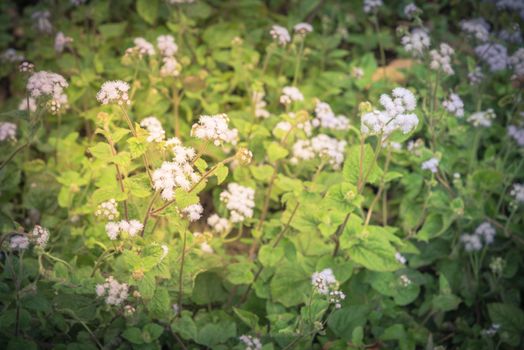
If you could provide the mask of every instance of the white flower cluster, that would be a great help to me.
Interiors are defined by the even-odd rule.
[[[16,50],[12,48],[7,48],[0,56],[0,60],[5,61],[3,62],[8,62],[12,63],[19,62],[23,61],[25,58],[22,54],[18,54]]]
[[[27,249],[29,246],[29,238],[24,235],[15,235],[10,238],[9,244],[10,248],[10,249],[20,251]]]
[[[490,27],[488,23],[482,18],[477,18],[475,19],[464,20],[460,22],[460,27],[463,32],[469,35],[482,42],[486,42],[489,38],[490,31]]]
[[[457,94],[453,93],[451,93],[448,97],[448,99],[443,101],[442,104],[445,109],[450,113],[455,115],[457,117],[462,118],[464,115],[464,105],[462,100]]]
[[[473,234],[463,234],[460,239],[464,246],[465,250],[469,252],[473,251],[477,251],[482,250],[483,244],[489,245],[493,243],[496,232],[495,228],[488,222],[485,222],[478,226]]]
[[[284,46],[291,41],[291,37],[288,30],[286,28],[279,25],[273,25],[270,31],[270,34],[273,39],[280,45]]]
[[[248,335],[243,335],[239,337],[239,339],[245,346],[245,350],[261,350],[262,348],[262,344],[258,338]]]
[[[196,241],[200,246],[200,250],[205,253],[210,254],[214,253],[214,251],[213,249],[206,240],[207,240],[207,236],[199,232],[194,232],[193,235],[196,240]]]
[[[26,87],[31,97],[36,99],[41,98],[50,98],[50,105],[49,105],[51,112],[55,113],[63,106],[67,105],[67,97],[64,92],[64,89],[69,86],[64,77],[58,74],[44,71],[33,73],[29,78]]]
[[[203,212],[203,208],[201,204],[193,204],[182,209],[182,213],[186,216],[189,221],[192,222],[199,220],[201,217]]]
[[[384,139],[396,130],[400,130],[405,134],[409,133],[417,127],[418,123],[418,118],[415,114],[411,113],[416,107],[416,99],[413,93],[405,88],[397,87],[392,91],[392,97],[386,94],[382,94],[380,98],[380,104],[384,107],[384,111],[375,110],[371,112],[364,114],[361,119],[361,132],[365,135],[382,134]]]
[[[55,37],[54,48],[56,53],[62,53],[66,47],[66,46],[70,45],[73,41],[74,40],[70,37],[66,36],[63,32],[58,32]]]
[[[407,275],[404,274],[399,277],[399,282],[402,287],[408,287],[412,282]]]
[[[469,117],[468,117],[467,121],[471,123],[474,127],[489,127],[492,125],[492,121],[496,116],[493,110],[494,109],[489,109],[485,111],[480,111],[473,114]]]
[[[301,101],[305,100],[303,95],[298,88],[290,86],[289,86],[282,88],[282,94],[280,97],[280,103],[287,105],[291,104],[293,102],[297,101]]]
[[[347,130],[349,127],[349,119],[342,115],[336,116],[328,103],[318,101],[315,108],[315,119],[313,119],[312,124],[313,126],[336,130]]]
[[[157,37],[157,46],[159,50],[161,55],[169,57],[174,56],[178,50],[178,46],[176,44],[172,35],[161,35]]]
[[[416,15],[420,15],[422,12],[423,11],[419,8],[413,3],[410,3],[405,6],[403,11],[406,18],[411,19],[415,17]]]
[[[471,85],[479,85],[484,79],[484,75],[481,68],[482,67],[475,67],[474,70],[468,73],[468,79]]]
[[[252,95],[252,102],[255,108],[255,115],[257,118],[261,118],[265,119],[269,117],[270,115],[269,111],[266,108],[267,104],[265,100],[264,101],[265,92],[263,91],[254,91]]]
[[[151,56],[155,55],[155,50],[153,44],[141,37],[138,37],[133,40],[133,42],[135,46],[132,48],[128,49],[128,53],[137,53],[139,57],[146,56]]]
[[[41,11],[35,11],[31,16],[33,23],[34,28],[38,30],[40,32],[45,34],[49,34],[53,31],[53,27],[49,19],[51,15],[49,11],[47,10],[43,10]]]
[[[0,142],[7,141],[5,140],[12,141],[16,141],[16,137],[17,125],[13,123],[9,122],[0,122]]]
[[[383,4],[383,1],[381,0],[364,0],[363,9],[365,13],[373,13],[377,11]]]
[[[338,290],[338,283],[333,273],[332,269],[327,268],[321,271],[313,273],[311,280],[313,286],[316,293],[327,296],[329,303],[334,304],[337,309],[341,308],[341,303],[346,297],[344,293]]]
[[[423,162],[421,166],[421,169],[424,170],[428,170],[433,173],[437,173],[438,169],[439,161],[440,163],[439,159],[435,158],[432,158],[428,160]]]
[[[487,337],[491,337],[495,336],[500,329],[500,324],[491,324],[489,328],[485,329],[484,328],[481,332],[482,335]]]
[[[407,260],[400,252],[396,252],[395,257],[395,258],[400,264],[405,265],[407,262]]]
[[[163,62],[163,64],[161,68],[160,69],[160,75],[163,77],[167,77],[171,76],[175,77],[179,76],[182,68],[181,64],[177,61],[175,57],[171,56],[167,56],[162,58]]]
[[[412,30],[412,31],[401,38],[401,43],[406,51],[410,53],[415,57],[422,57],[425,51],[429,48],[430,44],[430,36],[425,28],[416,28]]]
[[[294,26],[294,32],[299,35],[304,36],[309,33],[313,32],[313,28],[311,24],[307,23],[299,23]]]
[[[499,32],[498,32],[497,36],[502,40],[507,42],[508,43],[518,44],[522,44],[523,40],[522,33],[521,29],[518,23],[514,23],[511,27],[510,29],[504,29]]]
[[[21,73],[32,73],[34,70],[35,65],[29,62],[25,61],[19,64],[18,68]]]
[[[351,75],[354,79],[358,80],[362,78],[364,75],[364,70],[360,67],[353,67],[351,71]]]
[[[508,62],[507,48],[501,44],[491,43],[486,43],[476,47],[474,51],[479,58],[487,64],[492,72],[500,71],[506,69]]]
[[[191,135],[200,139],[213,142],[215,146],[219,146],[223,143],[227,143],[236,144],[238,137],[238,133],[237,129],[230,129],[228,125],[229,119],[226,114],[219,114],[210,116],[204,115],[201,116],[198,123],[193,124],[191,131]]]
[[[31,97],[28,98],[25,98],[21,100],[19,106],[18,105],[18,110],[22,111],[26,111],[28,108],[29,106],[29,110],[34,113],[37,109],[37,104],[35,99]]]
[[[435,49],[430,51],[430,55],[431,59],[430,64],[430,68],[434,70],[439,70],[443,71],[446,75],[453,75],[454,71],[451,65],[451,58],[454,53],[454,49],[446,43],[441,43],[438,50]]]
[[[111,305],[120,305],[128,298],[129,288],[126,283],[120,283],[115,279],[111,276],[105,279],[105,283],[96,285],[96,293],[98,297],[105,297],[106,304]]]
[[[515,183],[512,188],[510,192],[510,194],[514,199],[517,203],[524,203],[524,184],[519,183]]]
[[[345,148],[347,144],[345,140],[338,140],[327,135],[323,134],[319,134],[311,139],[299,140],[293,145],[293,156],[290,161],[294,164],[297,164],[300,159],[305,161],[310,160],[316,157],[322,158],[326,158],[334,169],[339,169],[344,160]]]
[[[108,237],[112,240],[117,240],[119,233],[127,233],[132,237],[137,235],[143,228],[143,224],[139,221],[135,219],[129,221],[125,220],[121,220],[120,222],[108,222],[105,227]]]
[[[207,224],[212,228],[214,232],[219,233],[224,233],[230,229],[231,225],[228,219],[220,217],[218,214],[213,214],[209,216],[207,220]]]
[[[514,73],[517,76],[524,76],[524,48],[519,48],[514,54],[510,56],[508,60],[508,64],[512,67],[513,67]]]
[[[114,220],[118,218],[119,217],[119,213],[117,207],[117,203],[115,199],[111,199],[109,200],[98,205],[98,206],[94,214],[97,217],[108,220]]]
[[[518,128],[517,126],[511,125],[509,125],[507,131],[508,135],[515,140],[515,141],[519,147],[524,147],[524,128]]]
[[[128,92],[130,88],[129,84],[125,82],[120,80],[110,81],[104,82],[101,88],[97,94],[97,99],[100,103],[104,104],[110,104],[115,103],[119,105],[130,105],[130,102]]]
[[[160,121],[154,116],[151,116],[144,119],[140,122],[140,126],[146,129],[149,134],[147,138],[147,142],[162,142],[165,137],[165,132]]]
[[[48,229],[45,228],[39,225],[35,225],[33,229],[30,234],[30,239],[38,246],[42,248],[45,248],[49,239],[50,234]]]
[[[225,203],[227,209],[230,211],[231,217],[230,219],[232,223],[238,223],[243,222],[247,218],[251,218],[253,215],[253,209],[255,205],[254,199],[255,195],[255,190],[251,188],[242,186],[236,183],[229,183],[227,189],[220,194],[220,200]]]

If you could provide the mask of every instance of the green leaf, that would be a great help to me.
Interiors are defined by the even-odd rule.
[[[377,271],[395,271],[402,267],[396,260],[395,257],[396,251],[387,239],[381,235],[371,234],[367,237],[360,239],[348,249],[349,256],[354,261],[360,264],[370,270]]]
[[[366,182],[375,183],[382,177],[382,169],[376,164],[374,151],[369,144],[365,144],[363,148],[359,145],[355,145],[349,148],[344,165],[343,170],[344,179],[354,185],[358,185],[359,177],[361,177],[360,181],[363,182],[366,180]],[[362,163],[361,160],[361,152],[362,154]]]
[[[150,24],[154,24],[158,15],[159,0],[137,0],[136,4],[136,8],[138,13],[146,22]]]
[[[197,327],[193,319],[190,314],[183,312],[181,317],[176,319],[171,325],[172,330],[178,334],[184,339],[189,340],[194,340],[197,336]]]
[[[148,323],[143,327],[142,336],[144,340],[146,343],[150,343],[155,340],[159,338],[162,334],[164,330],[165,329],[161,326],[157,324],[153,323]]]
[[[129,147],[129,148],[131,155],[132,160],[141,156],[145,153],[147,149],[147,145],[146,140],[144,137],[136,138],[138,137],[131,137],[126,141]]]
[[[222,322],[218,324],[213,323],[209,323],[205,325],[199,330],[196,342],[200,344],[214,349],[217,345],[225,342],[229,339],[236,336],[236,327],[235,323],[231,322]]]
[[[286,307],[295,306],[305,302],[306,296],[311,293],[310,276],[298,264],[289,262],[291,263],[283,263],[277,270],[270,283],[270,289],[273,300],[282,304]]]
[[[220,277],[215,273],[207,271],[207,272],[200,273],[196,276],[195,281],[192,297],[194,302],[200,305],[205,305],[211,303],[220,302],[226,300],[228,295],[222,285],[222,281]]]
[[[98,27],[98,29],[101,34],[105,39],[114,38],[122,35],[126,29],[127,23],[125,20],[124,22],[114,23],[103,24]]]
[[[267,152],[268,158],[271,162],[274,162],[280,159],[284,158],[289,154],[288,150],[283,147],[276,142],[271,142],[267,148]]]
[[[261,181],[268,182],[270,179],[274,171],[274,168],[269,165],[261,165],[257,166],[250,166],[249,168],[255,179]]]
[[[204,173],[207,168],[207,163],[204,159],[200,158],[198,158],[195,162],[194,164],[197,169],[202,173]]]
[[[255,314],[246,310],[239,309],[234,307],[233,310],[238,317],[248,326],[251,327],[249,328],[255,330],[258,328],[259,324],[259,317]]]
[[[231,283],[237,285],[244,284],[248,284],[254,281],[254,276],[251,270],[253,265],[254,264],[248,263],[236,263],[228,265],[227,270],[227,278]]]
[[[175,197],[177,207],[182,208],[182,209],[187,207],[191,205],[199,203],[199,199],[197,195],[192,192],[190,193],[187,192],[181,188],[177,188],[175,191]]]
[[[89,152],[96,158],[100,160],[109,162],[113,158],[113,154],[111,148],[112,147],[108,144],[103,142],[99,142],[94,146],[89,148]]]
[[[148,310],[156,317],[164,317],[170,313],[171,309],[170,299],[168,293],[167,289],[163,288],[157,288],[152,299],[147,305]]]
[[[502,303],[492,303],[488,305],[488,312],[491,320],[493,324],[499,324],[501,328],[499,332],[508,332],[511,337],[515,336],[519,336],[524,334],[524,313],[522,309],[517,305]]]
[[[214,172],[214,174],[217,178],[217,184],[219,185],[226,179],[229,172],[229,169],[223,163],[219,163],[217,167]]]
[[[258,257],[260,261],[265,267],[269,267],[276,266],[284,256],[284,248],[280,246],[274,247],[271,245],[265,245],[260,248]]]
[[[427,241],[431,239],[439,236],[444,233],[451,224],[453,222],[453,218],[449,215],[438,213],[430,213],[426,218],[424,224],[415,237],[420,240]]]
[[[156,287],[156,283],[154,275],[151,273],[146,273],[142,279],[137,283],[139,291],[143,299],[151,299],[154,295]]]
[[[142,333],[140,329],[136,327],[129,327],[131,328],[127,328],[122,334],[122,337],[130,342],[134,344],[143,344],[144,342],[143,338],[142,337]]]
[[[145,198],[151,196],[151,188],[147,174],[140,174],[124,179],[124,185],[125,189],[129,191],[130,195],[137,198]]]
[[[334,311],[328,318],[328,326],[335,334],[337,336],[347,341],[351,341],[354,329],[358,327],[364,327],[370,310],[367,305],[353,305]]]

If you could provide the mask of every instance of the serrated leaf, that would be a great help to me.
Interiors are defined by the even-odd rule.
[[[268,158],[271,162],[274,162],[280,159],[284,158],[289,154],[288,150],[283,147],[276,142],[271,142],[267,148],[267,152]]]
[[[382,169],[376,164],[374,151],[369,144],[364,144],[363,148],[359,145],[355,145],[349,148],[344,165],[343,170],[344,179],[354,185],[358,185],[360,176],[361,177],[360,181],[363,182],[375,183],[382,177]],[[362,154],[362,163],[361,160],[361,152]]]
[[[219,185],[226,179],[229,172],[229,169],[224,164],[220,163],[217,167],[214,172],[214,174],[217,178],[217,184]]]
[[[157,18],[158,14],[159,0],[137,0],[136,5],[137,12],[146,22],[150,24],[154,24]]]

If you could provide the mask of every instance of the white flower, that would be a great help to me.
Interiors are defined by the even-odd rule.
[[[19,251],[27,249],[29,246],[29,240],[26,236],[22,235],[15,235],[10,238],[10,248],[13,250],[19,250]]]
[[[487,109],[489,110],[477,112],[471,115],[467,120],[475,127],[489,127],[492,125],[492,121],[496,116],[493,110],[491,109]]]
[[[65,36],[62,32],[58,32],[55,37],[54,48],[55,48],[55,52],[59,53],[63,52],[66,46],[67,46],[74,41],[71,37]]]
[[[202,252],[209,254],[215,253],[212,247],[206,242],[204,242],[200,244],[200,248]]]
[[[19,71],[23,73],[32,73],[34,70],[35,65],[29,62],[25,61],[23,62],[21,62],[18,67]]]
[[[517,203],[524,203],[524,184],[519,183],[515,183],[512,188],[510,192],[510,194],[514,199]]]
[[[120,283],[110,275],[103,284],[96,284],[95,291],[98,297],[105,297],[106,304],[116,306],[121,304],[128,298],[129,286],[125,283]]]
[[[164,57],[162,58],[163,64],[160,69],[160,75],[163,77],[168,77],[170,76],[175,77],[179,76],[182,68],[181,64],[173,57]]]
[[[364,12],[369,14],[370,13],[375,12],[383,5],[383,1],[381,0],[364,0],[363,8]]]
[[[403,11],[406,18],[410,19],[414,18],[415,15],[419,15],[422,11],[413,3],[410,3],[405,6]]]
[[[429,48],[430,44],[430,38],[425,28],[416,28],[411,31],[411,33],[407,34],[401,38],[401,42],[405,50],[410,53],[415,57],[422,57],[425,51]]]
[[[298,88],[290,86],[289,86],[282,88],[282,94],[280,98],[280,103],[285,104],[283,105],[288,105],[295,101],[303,101],[304,97]]]
[[[486,43],[476,47],[475,50],[476,55],[489,66],[491,71],[494,72],[500,71],[506,69],[508,63],[507,48],[501,44],[491,43]]]
[[[313,28],[311,24],[307,23],[299,23],[294,26],[294,32],[297,34],[301,35],[305,35],[308,33],[309,33],[313,32]]]
[[[311,122],[315,127],[319,126],[323,128],[337,130],[345,130],[349,129],[349,119],[342,115],[336,116],[330,106],[330,105],[322,101],[318,101],[315,108],[315,119]]]
[[[490,27],[488,23],[482,18],[475,18],[477,19],[464,20],[460,22],[460,26],[463,32],[474,37],[476,39],[482,42],[489,40]]]
[[[192,222],[199,220],[202,215],[203,211],[203,208],[201,204],[194,204],[184,208],[182,211],[189,221]]]
[[[36,11],[32,13],[31,17],[33,21],[33,26],[40,32],[46,34],[50,34],[53,30],[52,24],[51,23],[49,19],[50,19],[50,13],[47,9],[42,11]]]
[[[493,324],[487,329],[483,329],[481,332],[482,335],[488,337],[492,337],[496,335],[500,328],[500,325],[498,324]]]
[[[333,169],[339,169],[344,160],[346,141],[344,140],[339,140],[330,137],[324,134],[319,134],[318,136],[305,140],[298,140],[293,146],[293,157],[290,161],[295,164],[300,160],[308,161],[316,157],[323,158],[328,160]]]
[[[430,68],[434,70],[439,70],[443,71],[446,75],[453,75],[454,71],[451,65],[451,59],[454,54],[454,49],[446,43],[441,43],[438,50],[431,50],[430,53],[431,60],[430,63]]]
[[[114,220],[118,218],[119,217],[119,213],[117,207],[117,203],[115,199],[111,199],[109,200],[98,205],[98,206],[95,212],[95,216],[104,219],[110,220]]]
[[[137,51],[140,56],[147,55],[147,56],[151,56],[155,55],[155,50],[153,44],[152,44],[145,39],[141,37],[137,37],[133,41],[135,45],[134,49]]]
[[[129,105],[130,103],[128,92],[130,88],[129,84],[123,81],[117,80],[115,81],[108,81],[102,84],[101,88],[97,94],[97,99],[100,103],[104,104],[108,104],[115,103],[119,105]]]
[[[407,261],[407,260],[401,253],[397,252],[396,251],[395,258],[400,264],[405,265]]]
[[[439,159],[435,158],[432,158],[422,163],[421,168],[423,170],[428,170],[433,173],[437,173],[438,169],[439,161],[440,163]]]
[[[231,225],[228,219],[220,217],[218,214],[212,214],[212,215],[208,217],[207,222],[208,225],[212,228],[214,232],[219,233],[223,233],[229,230],[231,226]]]
[[[507,42],[508,43],[518,44],[522,44],[523,40],[522,36],[522,32],[519,24],[517,23],[513,23],[511,27],[512,28],[500,30],[497,35],[500,39]]]
[[[478,226],[473,234],[463,234],[460,239],[463,244],[466,251],[469,252],[476,251],[480,251],[483,247],[483,240],[486,245],[489,245],[493,243],[496,231],[492,225],[488,222],[485,222]]]
[[[120,226],[118,222],[109,222],[105,225],[105,229],[108,236],[110,240],[116,240],[119,234],[120,230]]]
[[[358,80],[362,78],[364,75],[364,70],[360,67],[353,67],[351,71],[351,75],[354,79]]]
[[[495,228],[488,222],[484,222],[477,227],[475,231],[475,235],[482,237],[485,243],[489,245],[493,243],[496,232]]]
[[[35,98],[31,97],[27,98],[25,98],[21,100],[19,106],[18,105],[18,110],[25,111],[28,109],[32,112],[36,112],[37,108],[37,104]]]
[[[508,62],[511,67],[513,67],[514,73],[517,76],[524,76],[524,48],[519,48],[513,55],[509,57]]]
[[[162,256],[161,254],[160,260],[162,260],[168,255],[169,251],[169,247],[167,245],[163,244],[161,246],[162,252]]]
[[[140,122],[140,126],[146,129],[149,134],[147,138],[147,142],[162,142],[165,136],[165,132],[160,121],[154,116],[151,116],[144,119]]]
[[[58,74],[44,71],[40,71],[33,74],[29,77],[26,88],[30,94],[30,96],[36,99],[37,98],[45,97],[54,100],[64,102],[64,96],[67,102],[67,98],[64,94],[64,88],[68,87],[68,84],[64,77]]]
[[[478,236],[474,234],[462,234],[460,238],[461,241],[464,245],[464,247],[467,252],[478,251],[482,249],[482,243],[479,236]]]
[[[0,122],[0,142],[7,141],[5,140],[12,141],[16,141],[16,137],[17,125],[13,123],[9,122]]]
[[[227,143],[236,144],[238,137],[238,133],[237,129],[229,129],[228,123],[229,119],[226,114],[220,114],[216,115],[210,116],[205,115],[201,116],[198,123],[193,124],[191,131],[191,135],[200,139],[213,142],[216,146],[220,146],[223,143]]]
[[[159,50],[161,55],[168,57],[174,56],[177,51],[178,51],[178,47],[176,44],[172,35],[162,35],[157,37],[157,46]]]
[[[334,304],[336,309],[340,309],[342,305],[341,304],[342,301],[345,300],[346,296],[342,291],[334,290],[328,292],[328,302],[332,304]]]
[[[120,227],[121,232],[126,232],[132,237],[141,232],[143,228],[143,224],[139,221],[135,219],[129,221],[125,220],[120,221],[119,225]]]
[[[269,111],[266,110],[267,103],[264,100],[265,93],[262,89],[262,91],[253,91],[252,98],[252,102],[255,108],[255,115],[256,117],[265,119],[269,117],[270,115]]]
[[[255,190],[251,188],[242,186],[236,183],[229,183],[227,189],[220,194],[220,200],[225,203],[227,209],[230,211],[231,217],[230,219],[232,223],[238,223],[243,222],[247,218],[251,218],[253,215],[253,209],[255,206],[254,198],[255,194]]]
[[[245,350],[260,350],[262,349],[262,345],[259,339],[255,337],[248,335],[243,335],[239,337],[239,340],[244,343],[245,347]]]
[[[279,25],[273,25],[270,31],[270,34],[273,39],[277,41],[278,44],[284,46],[291,41],[291,37],[287,29]]]
[[[479,84],[483,81],[484,77],[481,67],[476,66],[474,70],[468,73],[468,79],[471,85],[477,85]]]
[[[50,234],[48,229],[45,228],[39,225],[36,225],[33,229],[30,235],[35,244],[42,248],[45,248],[49,239]]]
[[[0,59],[5,62],[15,63],[16,62],[20,62],[24,60],[25,58],[22,54],[18,54],[16,50],[12,48],[8,48],[0,55]]]
[[[323,295],[328,295],[330,290],[336,288],[338,283],[333,273],[332,269],[328,268],[321,271],[313,273],[311,280],[313,286],[316,292]]]
[[[453,93],[451,93],[448,98],[447,100],[443,101],[442,105],[448,112],[455,115],[455,116],[460,118],[464,116],[464,105],[462,100],[457,94]]]
[[[407,275],[404,274],[399,277],[399,282],[402,287],[406,287],[410,285],[411,285],[412,282]]]

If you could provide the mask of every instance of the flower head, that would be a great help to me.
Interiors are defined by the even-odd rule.
[[[291,37],[287,29],[279,25],[273,25],[270,31],[270,34],[273,39],[280,45],[284,46],[291,41]]]
[[[119,105],[129,105],[130,103],[128,92],[130,88],[129,84],[123,81],[117,80],[115,81],[108,81],[102,84],[101,88],[97,94],[97,99],[100,103],[104,104],[110,104],[115,103]]]
[[[205,115],[201,116],[198,123],[193,124],[191,131],[191,135],[200,139],[213,142],[217,147],[223,143],[229,143],[236,144],[238,137],[238,133],[237,129],[230,129],[228,125],[229,119],[226,114],[219,114],[210,116]]]
[[[253,216],[253,210],[255,206],[254,198],[255,194],[255,190],[251,188],[242,186],[236,183],[229,183],[226,190],[223,191],[220,195],[220,200],[225,203],[227,209],[230,211],[231,217],[230,219],[232,223],[239,223],[244,221],[244,220]]]

